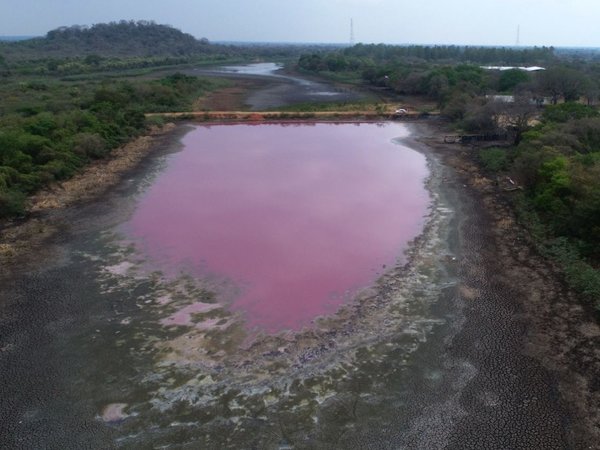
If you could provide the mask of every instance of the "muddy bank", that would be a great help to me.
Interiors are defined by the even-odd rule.
[[[232,66],[228,68],[190,69],[186,74],[214,76],[235,80],[236,87],[227,89],[211,94],[202,102],[198,104],[202,109],[221,110],[233,110],[248,109],[252,111],[268,110],[305,103],[358,102],[374,99],[373,94],[356,86],[344,85],[312,79],[283,71],[280,65],[269,63]]]
[[[466,310],[466,324],[450,351],[476,362],[480,372],[465,392],[462,402],[469,413],[468,419],[459,422],[452,439],[457,448],[469,448],[465,442],[478,443],[471,448],[486,448],[496,439],[505,443],[503,448],[598,448],[600,436],[600,329],[591,308],[582,305],[576,295],[565,287],[560,273],[553,264],[536,253],[530,237],[518,223],[510,204],[510,194],[482,174],[475,163],[477,149],[443,143],[443,130],[436,127],[420,127],[418,140],[440,158],[456,180],[456,187],[472,210],[461,219],[464,258],[461,264],[461,292],[469,304]],[[546,441],[543,433],[557,430],[562,428],[561,432]],[[502,406],[501,411],[489,409],[494,405]]]
[[[135,448],[168,445],[184,448],[545,448],[594,448],[596,365],[599,334],[594,324],[583,321],[583,311],[559,283],[551,268],[534,254],[493,187],[455,147],[441,145],[433,128],[413,126],[414,137],[406,142],[428,155],[431,174],[427,184],[433,198],[424,233],[411,244],[407,263],[389,268],[374,285],[360,293],[353,302],[302,332],[248,336],[240,318],[214,306],[195,311],[191,326],[176,329],[163,326],[163,320],[201,300],[205,305],[216,305],[210,294],[216,287],[182,273],[174,279],[144,270],[143,257],[115,231],[173,149],[159,149],[124,180],[94,201],[62,210],[60,232],[52,236],[9,275],[3,272],[0,287],[2,304],[0,368],[4,387],[0,403],[0,434],[6,448]]]

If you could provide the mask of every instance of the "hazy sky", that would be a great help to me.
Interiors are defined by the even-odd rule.
[[[91,24],[123,19],[143,19],[171,25],[197,37],[206,37],[210,40],[252,41],[321,42],[345,43],[350,41],[350,18],[354,21],[355,42],[493,45],[515,45],[517,36],[517,26],[520,25],[520,43],[525,45],[586,46],[600,46],[600,0],[331,0],[0,0],[0,35],[40,35],[57,26],[79,24]]]

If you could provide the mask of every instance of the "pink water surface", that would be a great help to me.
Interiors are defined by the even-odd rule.
[[[423,184],[427,171],[425,157],[391,140],[408,134],[402,124],[280,124],[199,126],[182,138],[183,149],[169,158],[167,166],[144,195],[126,228],[132,237],[143,243],[142,247],[154,264],[163,269],[188,265],[200,278],[210,274],[229,278],[242,289],[230,308],[243,314],[249,327],[274,332],[285,329],[301,329],[317,316],[332,313],[358,289],[374,281],[385,265],[393,264],[413,238],[420,233],[430,198]]]

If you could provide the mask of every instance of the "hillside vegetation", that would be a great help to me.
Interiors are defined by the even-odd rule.
[[[227,84],[223,81],[189,76],[171,71],[172,75],[152,76],[139,69],[187,64],[198,60],[209,61],[229,58],[231,53],[227,47],[211,45],[206,39],[199,39],[168,26],[142,21],[123,21],[87,27],[64,27],[48,32],[45,37],[15,42],[0,42],[0,95],[2,99],[0,106],[0,218],[23,214],[27,196],[53,181],[65,180],[92,160],[105,157],[116,147],[145,132],[149,124],[143,113],[152,112],[189,110],[196,99],[209,91]],[[138,74],[122,70],[138,68]]]
[[[223,46],[214,46],[205,39],[198,40],[191,35],[166,25],[161,25],[146,21],[122,21],[103,24],[97,24],[89,27],[83,26],[62,27],[48,32],[45,37],[0,44],[0,49],[9,63],[28,59],[63,58],[79,57],[92,55],[102,57],[118,57],[187,56],[219,52],[224,50]]]
[[[167,25],[161,25],[147,21],[121,21],[89,26],[79,26],[63,27],[50,31],[43,37],[13,42],[0,42],[0,77],[12,74],[69,75],[110,71],[190,64],[205,64],[246,61],[264,58],[282,60],[298,56],[300,52],[323,47],[310,45],[300,46],[283,44],[243,45],[227,45],[210,43],[206,38],[197,39],[191,35]]]
[[[236,47],[212,44],[206,39],[197,39],[172,27],[145,21],[122,21],[105,24],[97,24],[90,27],[82,26],[62,27],[51,31],[44,37],[14,42],[0,42],[0,76],[14,74],[61,75],[71,75],[76,74],[197,63],[210,63],[234,59],[246,58],[248,52]]]

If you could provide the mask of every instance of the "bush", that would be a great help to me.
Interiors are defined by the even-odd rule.
[[[165,119],[163,116],[159,116],[155,115],[156,116],[150,116],[146,118],[146,123],[149,127],[154,126],[162,127],[165,123]]]
[[[90,133],[80,133],[74,137],[74,146],[73,148],[76,154],[93,159],[98,159],[104,157],[109,151],[106,141],[98,134]]]
[[[485,169],[494,172],[498,172],[507,170],[509,166],[509,160],[506,149],[496,148],[489,148],[487,149],[482,149],[479,154],[480,160]]]
[[[588,299],[592,300],[596,309],[600,310],[600,272],[582,259],[576,246],[565,238],[557,238],[548,245],[547,252],[562,264],[564,268],[567,281],[571,286],[581,293]]]
[[[1,218],[21,215],[24,213],[26,196],[24,193],[18,191],[12,190],[6,191],[0,191],[0,216]]]

